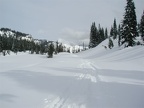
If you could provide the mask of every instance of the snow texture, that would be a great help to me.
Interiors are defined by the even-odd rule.
[[[61,53],[49,59],[44,55],[31,55],[27,53],[18,53],[18,55],[13,54],[9,56],[0,56],[0,108],[144,108],[144,54],[144,46],[129,47],[124,49],[116,46],[112,50],[106,49],[102,46],[107,44],[109,40],[106,40],[97,47],[80,53],[75,55],[76,54]]]

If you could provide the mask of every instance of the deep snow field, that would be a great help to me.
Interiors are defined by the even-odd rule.
[[[144,108],[144,46],[129,47],[124,49],[123,48],[115,47],[112,49],[106,49],[101,45],[105,45],[107,42],[106,40],[97,47],[77,54],[61,53],[57,55],[54,55],[54,58],[46,58],[46,55],[33,55],[26,53],[18,53],[18,55],[14,55],[14,54],[6,56],[5,57],[0,55],[0,108]]]

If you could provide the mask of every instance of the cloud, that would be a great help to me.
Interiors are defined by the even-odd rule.
[[[68,28],[64,28],[66,29],[63,29],[61,33],[62,37],[62,38],[66,39],[75,40],[82,40],[90,38],[89,37],[89,33],[86,31],[80,31]]]
[[[63,28],[60,34],[61,34],[61,39],[66,40],[64,41],[69,41],[73,44],[80,44],[84,43],[88,44],[89,40],[89,32],[87,31],[82,31],[76,30],[69,28],[65,28],[64,30]]]

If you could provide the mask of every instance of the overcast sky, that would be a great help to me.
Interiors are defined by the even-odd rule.
[[[124,12],[124,8],[126,5],[126,0],[0,0],[0,28],[5,27],[10,28],[14,30],[19,31],[30,34],[35,38],[42,39],[53,40],[57,40],[61,38],[72,40],[76,39],[77,40],[85,40],[90,37],[89,36],[89,32],[92,22],[96,22],[97,26],[100,23],[102,27],[106,27],[110,28],[113,22],[114,18],[116,18],[118,23],[120,22],[123,17]],[[136,6],[137,18],[139,20],[141,16],[144,9],[144,0],[134,0]]]

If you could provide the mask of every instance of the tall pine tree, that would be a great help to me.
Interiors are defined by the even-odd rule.
[[[108,31],[106,27],[105,30],[105,38],[108,38]]]
[[[116,39],[117,37],[117,33],[118,35],[117,31],[118,33],[117,28],[116,19],[114,19],[113,30],[113,39]]]
[[[134,0],[127,0],[127,4],[125,8],[125,12],[124,17],[122,24],[122,35],[121,39],[122,37],[121,42],[123,44],[125,44],[125,47],[132,46],[136,45],[135,44],[135,41],[134,41],[137,35],[138,35],[137,28],[137,22],[135,9],[135,5],[133,1]]]
[[[143,42],[144,40],[144,10],[143,12],[140,23],[140,32]]]
[[[110,33],[110,37],[114,36],[113,35],[113,27],[111,25]]]
[[[118,44],[120,47],[121,43],[121,37],[122,29],[120,24],[119,23],[118,30]]]
[[[97,46],[97,40],[98,42],[97,35],[97,29],[95,25],[95,22],[93,23],[92,24],[90,32],[90,37],[89,48],[95,48],[93,47]]]
[[[98,44],[102,42],[104,39],[105,41],[105,38],[104,29],[100,27],[99,30],[99,35]]]

